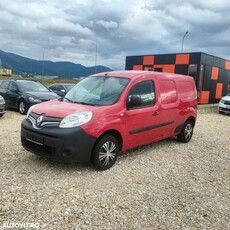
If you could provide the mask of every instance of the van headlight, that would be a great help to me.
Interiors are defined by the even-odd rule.
[[[61,128],[68,128],[77,127],[87,123],[88,122],[92,119],[93,113],[91,111],[87,111],[85,112],[81,112],[73,114],[71,114],[65,117],[61,122],[59,126]]]

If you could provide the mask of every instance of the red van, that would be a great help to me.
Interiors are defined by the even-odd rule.
[[[22,123],[21,130],[21,140],[23,147],[33,153],[51,160],[65,162],[86,162],[92,160],[96,168],[103,170],[110,168],[115,162],[119,153],[123,152],[128,149],[143,145],[174,136],[177,136],[179,141],[184,142],[188,142],[192,137],[196,120],[197,108],[197,95],[193,78],[191,77],[174,74],[145,71],[119,71],[115,72],[100,73],[90,76],[81,81],[68,92],[64,98],[42,103],[31,107]]]

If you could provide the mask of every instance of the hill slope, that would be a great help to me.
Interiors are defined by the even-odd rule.
[[[76,64],[71,62],[55,62],[43,60],[39,60],[41,61],[31,59],[17,55],[12,53],[8,53],[0,50],[0,59],[2,63],[2,67],[12,69],[12,70],[14,74],[35,75],[53,76],[66,77],[76,78],[77,77],[88,76],[95,73],[95,67],[87,67],[80,64]],[[102,72],[111,71],[111,69],[107,67],[103,66],[96,66],[96,71],[97,73]]]

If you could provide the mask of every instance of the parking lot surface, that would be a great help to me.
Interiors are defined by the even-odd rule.
[[[68,165],[46,161],[30,153],[22,148],[20,141],[20,123],[26,117],[15,111],[8,111],[0,120],[0,170],[1,174],[0,185],[0,228],[13,223],[36,223],[40,229],[142,229],[230,229],[230,116],[220,115],[215,109],[210,110],[201,109],[198,113],[198,117],[192,140],[186,144],[179,143],[173,138],[125,152],[118,160],[114,167],[106,171],[97,171],[88,163]]]

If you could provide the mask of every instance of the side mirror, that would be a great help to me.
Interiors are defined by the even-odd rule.
[[[59,90],[64,93],[65,93],[67,92],[63,89]]]
[[[128,108],[128,109],[137,107],[142,105],[143,103],[142,99],[140,99],[142,98],[136,95],[133,95],[129,97]]]

